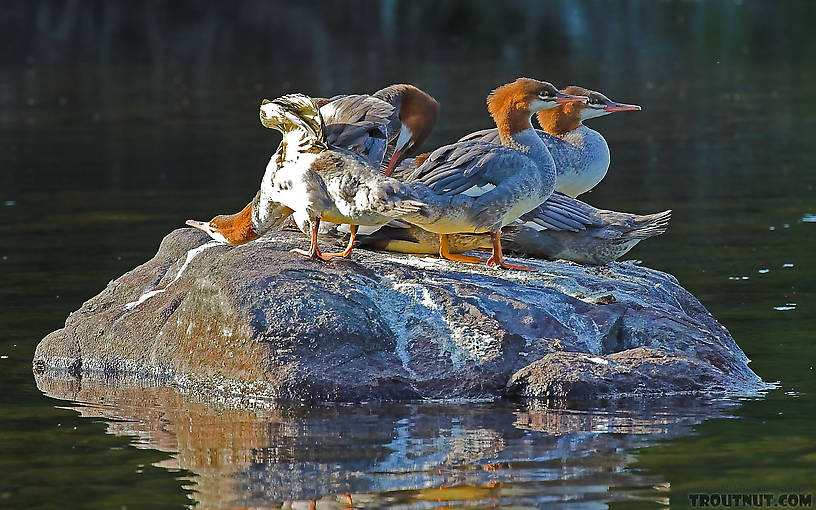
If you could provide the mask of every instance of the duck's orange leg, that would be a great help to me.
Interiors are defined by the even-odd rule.
[[[337,253],[327,253],[323,255],[330,257],[348,257],[352,250],[354,243],[356,234],[358,227],[357,225],[350,225],[350,236],[348,244],[346,248],[343,252]]]
[[[460,254],[451,254],[447,234],[439,234],[440,238],[440,252],[439,250],[440,257],[450,260],[468,263],[481,263],[483,259],[476,257]]]
[[[311,241],[309,250],[295,249],[289,250],[292,252],[301,254],[311,259],[326,261],[331,260],[332,256],[322,254],[317,243],[317,236],[320,222],[320,218],[314,218],[310,220],[311,234]]]
[[[503,268],[527,271],[535,272],[538,270],[523,266],[506,263],[503,259],[500,237],[501,237],[501,231],[491,233],[491,237],[493,246],[493,251],[491,256],[486,263],[488,266],[495,265]]]

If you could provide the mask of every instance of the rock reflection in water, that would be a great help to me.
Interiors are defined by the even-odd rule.
[[[643,477],[625,468],[631,459],[626,450],[647,445],[650,441],[689,433],[690,426],[710,417],[725,417],[731,404],[678,399],[644,402],[603,402],[570,404],[537,402],[382,404],[306,407],[279,407],[271,404],[180,394],[166,387],[39,376],[37,386],[49,396],[78,403],[70,407],[85,417],[105,419],[111,434],[134,437],[133,446],[169,452],[170,457],[159,466],[195,472],[194,497],[203,508],[243,507],[328,508],[361,507],[425,506],[454,501],[489,504],[531,506],[560,501],[604,502],[635,498],[666,502],[660,491],[665,481]]]

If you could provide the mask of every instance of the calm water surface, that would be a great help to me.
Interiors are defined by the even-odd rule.
[[[815,378],[816,126],[815,10],[809,2],[521,2],[481,3],[358,2],[311,7],[237,2],[211,5],[54,2],[6,2],[0,24],[0,198],[0,508],[310,507],[432,508],[454,506],[526,508],[548,506],[643,508],[686,505],[689,492],[816,492]],[[443,109],[429,148],[490,125],[483,99],[489,89],[522,75],[597,88],[616,100],[641,104],[645,110],[590,121],[610,142],[613,162],[606,180],[583,199],[599,207],[635,212],[675,211],[670,232],[635,248],[629,256],[674,275],[728,327],[760,376],[779,385],[762,397],[723,400],[675,399],[649,401],[433,403],[286,408],[241,401],[201,401],[166,389],[123,382],[35,380],[29,367],[36,343],[112,279],[151,257],[164,234],[187,220],[239,209],[253,194],[279,138],[257,124],[259,99],[299,90],[316,95],[370,91],[393,82],[412,81],[440,99]]]

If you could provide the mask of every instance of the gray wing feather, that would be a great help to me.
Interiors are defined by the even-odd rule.
[[[509,175],[529,162],[529,158],[515,150],[500,145],[481,142],[460,142],[436,149],[427,160],[408,176],[407,182],[422,182],[437,193],[446,195],[460,193],[474,186],[480,187],[490,184],[497,186]]]
[[[388,125],[394,112],[394,107],[386,102],[372,96],[361,94],[357,95],[345,95],[332,97],[328,103],[321,108],[321,112],[324,116],[325,124],[336,123],[353,124],[359,122],[371,122],[381,125]]]
[[[382,163],[386,153],[389,133],[389,126],[395,111],[393,106],[379,99],[366,95],[347,95],[332,97],[321,109],[326,126],[325,130],[327,141],[330,145],[352,151],[364,156],[373,164],[379,167]]]
[[[502,143],[497,127],[478,131],[466,135],[459,139],[460,142],[465,141],[477,141],[493,143]],[[554,136],[541,129],[535,129],[536,132],[541,139],[546,143],[550,143]]]
[[[404,87],[402,84],[396,84],[384,88],[372,94],[372,96],[385,102],[393,106],[394,110],[390,118],[388,126],[388,139],[386,151],[383,160],[383,167],[387,167],[396,149],[396,143],[402,126],[402,122],[399,117],[399,114]]]
[[[589,227],[603,225],[603,219],[597,214],[599,210],[581,201],[555,191],[549,199],[536,208],[521,217],[520,220],[524,222],[532,222],[552,230],[561,231],[565,230],[574,232],[585,230]]]
[[[459,142],[468,141],[478,141],[485,142],[501,144],[501,139],[497,130],[499,129],[493,128],[491,129],[486,129],[474,132],[467,135],[459,139]]]

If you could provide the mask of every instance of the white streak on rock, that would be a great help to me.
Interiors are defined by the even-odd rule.
[[[188,251],[185,261],[177,273],[173,280],[164,287],[160,289],[152,290],[141,295],[138,300],[125,304],[126,310],[131,310],[151,297],[164,292],[174,283],[179,279],[189,264],[198,254],[211,247],[223,244],[217,241],[211,241]]]

